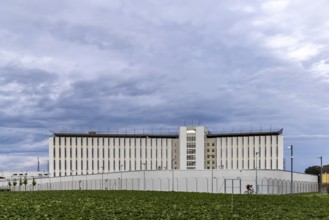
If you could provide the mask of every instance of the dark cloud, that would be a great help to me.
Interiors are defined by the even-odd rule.
[[[54,81],[58,79],[58,77],[56,74],[39,69],[28,69],[16,66],[6,66],[0,69],[0,83],[3,85],[10,83],[16,83],[25,86],[36,87],[40,85],[46,84],[50,84]]]
[[[14,3],[6,0],[0,10],[0,119],[1,123],[0,152],[16,159],[27,156],[30,160],[38,155],[47,157],[47,137],[52,134],[47,130],[98,130],[125,131],[125,129],[166,130],[175,131],[179,125],[200,123],[220,131],[238,129],[283,128],[287,136],[311,134],[316,135],[305,143],[299,139],[289,139],[288,143],[295,142],[302,148],[300,157],[307,161],[309,143],[318,135],[327,134],[329,101],[326,95],[329,88],[328,77],[328,53],[326,25],[328,4],[324,0],[305,9],[305,1],[292,2],[260,1],[251,4],[243,1],[230,2],[192,1],[188,3],[180,1],[153,2],[143,1],[136,5],[129,2],[116,1],[106,2],[101,1],[93,2],[51,1],[44,4],[37,1]],[[25,167],[32,168],[34,163],[12,163],[7,160],[8,164],[0,163],[0,169]],[[314,154],[319,154],[323,148],[319,147]],[[301,163],[298,170],[304,170]],[[320,144],[325,146],[326,139]],[[317,16],[311,11],[318,11]]]

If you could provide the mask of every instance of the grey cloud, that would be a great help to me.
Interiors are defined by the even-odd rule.
[[[72,24],[63,22],[58,22],[54,24],[49,23],[43,24],[45,29],[48,29],[51,34],[56,38],[63,40],[68,41],[79,44],[86,45],[96,46],[99,50],[116,50],[122,52],[133,46],[130,42],[130,39],[112,31],[111,28],[107,29],[104,29],[100,27],[83,25]]]
[[[2,84],[11,83],[16,83],[28,86],[32,86],[39,85],[43,83],[48,83],[54,81],[58,79],[57,75],[53,73],[38,69],[28,69],[16,66],[7,66],[0,69],[0,79]]]
[[[323,29],[322,22],[317,20],[306,22],[302,19],[299,3],[288,10],[291,21],[283,24],[280,19],[287,18],[285,13],[277,12],[276,17],[261,11],[260,6],[263,2],[250,5],[257,11],[253,13],[231,9],[246,5],[244,1],[215,3],[206,0],[202,5],[195,0],[189,4],[177,1],[161,2],[142,2],[137,5],[128,2],[104,3],[81,3],[77,5],[70,1],[52,2],[53,11],[43,3],[37,8],[33,5],[10,5],[9,10],[2,10],[1,17],[0,43],[4,50],[13,51],[17,54],[28,51],[28,54],[51,57],[57,62],[73,61],[64,65],[65,78],[62,72],[49,69],[33,69],[23,66],[5,66],[0,68],[0,83],[2,87],[0,91],[1,110],[0,119],[4,127],[25,129],[15,140],[15,135],[9,133],[1,137],[1,152],[23,152],[27,155],[47,154],[47,145],[42,142],[49,134],[48,129],[87,129],[162,128],[176,129],[178,125],[202,122],[205,126],[237,129],[241,127],[258,129],[262,126],[279,128],[284,127],[287,134],[293,134],[313,132],[321,134],[327,131],[328,113],[326,108],[329,101],[326,95],[329,88],[327,83],[316,78],[308,71],[312,65],[320,60],[328,60],[327,49],[307,60],[300,62],[278,56],[277,51],[266,44],[267,38],[278,35],[295,37],[296,30],[300,30],[305,42],[322,43],[323,39],[310,37],[314,33]],[[117,60],[120,64],[112,64],[111,60]],[[19,87],[5,87],[11,84]],[[310,27],[313,32],[306,32]]]

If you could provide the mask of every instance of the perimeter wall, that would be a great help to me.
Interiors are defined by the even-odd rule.
[[[28,179],[28,184],[19,186],[19,180],[16,180],[17,185],[13,186],[14,179],[0,182],[1,189],[7,188],[13,191],[22,191],[61,190],[139,190],[162,191],[198,192],[219,193],[228,193],[241,194],[245,192],[247,184],[251,184],[258,194],[291,194],[291,173],[287,171],[275,170],[257,170],[257,175],[255,170],[165,170],[149,171],[144,171],[120,172],[89,175],[71,176],[59,177],[39,178],[35,177],[35,186],[32,185],[32,178]],[[297,193],[318,192],[318,181],[317,176],[300,173],[293,173],[292,193]]]

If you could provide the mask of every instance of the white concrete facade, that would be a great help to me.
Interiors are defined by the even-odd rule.
[[[75,136],[67,137],[55,136],[49,139],[49,154],[50,160],[49,167],[50,175],[55,176],[81,175],[90,174],[94,174],[114,172],[136,170],[144,170],[171,169],[171,139],[165,138],[152,138],[144,137],[140,138],[126,137],[111,137],[107,136],[95,137],[79,137]]]
[[[256,136],[242,136],[218,137],[216,138],[217,146],[217,167],[220,167],[224,169],[255,169],[256,167],[259,169],[274,169],[283,170],[283,135],[258,135]]]
[[[153,170],[169,170],[173,169],[184,170],[224,169],[237,170],[263,169],[272,170],[283,170],[283,141],[282,130],[260,132],[226,133],[222,134],[209,132],[207,128],[203,126],[185,126],[180,128],[176,134],[97,134],[96,132],[82,133],[54,133],[53,137],[49,137],[49,174],[54,177],[76,175],[96,174],[126,171]]]

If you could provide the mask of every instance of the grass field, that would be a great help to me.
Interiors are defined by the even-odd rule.
[[[0,219],[329,219],[329,196],[325,195],[297,195],[275,196],[253,195],[232,195],[197,193],[159,192],[123,191],[43,191],[38,192],[0,192]],[[232,208],[232,197],[233,199],[233,211]]]

